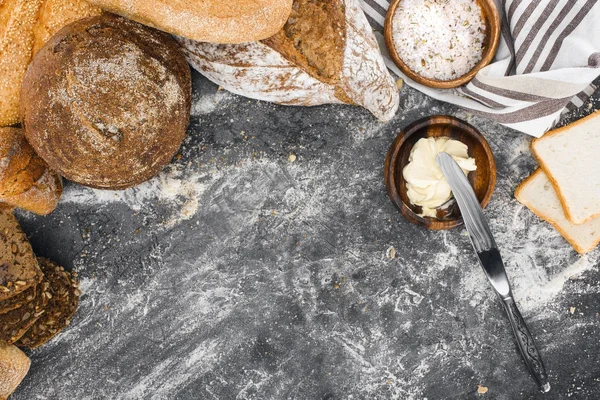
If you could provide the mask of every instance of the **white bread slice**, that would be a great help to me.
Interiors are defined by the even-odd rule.
[[[582,254],[592,250],[600,243],[600,218],[595,218],[583,224],[574,224],[567,219],[564,212],[558,197],[555,192],[553,187],[543,170],[537,169],[533,174],[521,183],[515,192],[516,199],[527,207],[538,216],[553,225],[557,230],[575,249],[578,253]]]
[[[567,219],[576,224],[582,224],[600,215],[600,110],[587,117],[561,128],[548,132],[542,137],[532,142],[532,150],[540,165],[553,185],[564,209]]]

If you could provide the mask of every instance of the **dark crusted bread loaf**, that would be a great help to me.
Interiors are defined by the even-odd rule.
[[[10,210],[0,209],[0,301],[6,300],[26,290],[35,285],[42,280],[43,275],[27,238],[21,229],[16,219]]]
[[[65,271],[64,268],[50,260],[39,257],[38,261],[44,274],[44,282],[47,282],[49,286],[48,290],[50,297],[42,315],[17,342],[17,346],[24,346],[30,348],[37,348],[51,339],[69,325],[72,317],[78,307],[80,291],[78,288],[79,284],[75,279],[72,273]]]
[[[0,201],[44,216],[54,210],[62,193],[62,182],[60,177],[54,172],[49,169],[45,161],[40,158],[26,141],[23,130],[15,128],[0,128]]]
[[[68,179],[88,186],[111,189],[121,189],[136,185],[154,176],[176,153],[185,135],[191,103],[191,80],[189,67],[179,47],[170,35],[111,14],[80,20],[62,29],[42,47],[32,62],[26,74],[21,91],[21,111],[27,139],[35,150],[52,168]]]
[[[382,121],[388,121],[395,115],[399,105],[398,89],[387,69],[370,26],[357,0],[294,0],[290,17],[282,29],[272,37],[258,42],[226,45],[194,41],[178,37],[191,65],[208,78],[231,92],[256,99],[291,105],[309,106],[330,103],[345,103],[363,106]]]

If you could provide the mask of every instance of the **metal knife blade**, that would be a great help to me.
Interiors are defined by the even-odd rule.
[[[523,358],[530,372],[542,392],[547,392],[551,389],[545,367],[534,340],[525,323],[514,301],[510,285],[500,253],[476,196],[467,178],[460,167],[449,154],[442,152],[436,156],[436,161],[449,184],[462,215],[465,226],[469,234],[473,246],[478,256],[479,262],[492,286],[502,301]]]

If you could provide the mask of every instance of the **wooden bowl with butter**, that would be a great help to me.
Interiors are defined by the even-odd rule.
[[[443,137],[455,140],[466,145],[468,156],[474,159],[476,169],[468,174],[468,178],[482,207],[486,207],[492,196],[496,182],[496,164],[490,146],[480,132],[470,124],[451,116],[439,115],[424,118],[412,123],[400,131],[391,145],[387,154],[384,167],[384,178],[388,195],[393,203],[407,220],[411,222],[433,230],[443,230],[462,225],[463,221],[457,205],[452,199],[448,201],[441,207],[435,209],[435,217],[423,216],[423,208],[412,203],[408,195],[407,182],[404,176],[403,171],[410,159],[412,149],[421,138],[439,138]]]
[[[466,48],[460,50],[457,45],[469,41],[460,29],[474,22],[463,17],[467,10],[460,9],[455,12],[440,12],[429,17],[425,15],[418,17],[413,16],[414,21],[400,18],[416,9],[415,4],[409,4],[414,0],[392,0],[388,9],[384,24],[384,38],[390,56],[398,68],[409,78],[418,83],[429,87],[441,89],[453,88],[466,84],[474,78],[478,71],[489,64],[493,59],[498,48],[501,30],[501,18],[495,0],[473,0],[473,7],[469,7],[469,11],[479,10],[480,20],[476,23],[481,29],[473,29],[477,34],[477,52],[481,53],[479,58],[468,65],[461,73],[451,77],[440,78],[419,73],[417,69],[421,68],[432,75],[439,63],[431,58],[431,54],[425,53],[419,56],[421,65],[413,64],[411,69],[411,60],[403,60],[401,50],[397,49],[397,36],[409,46],[405,54],[413,57],[428,46],[428,41],[433,49],[434,55],[441,60],[449,60],[459,69],[459,60],[452,59],[458,54],[463,55],[467,53]],[[439,43],[432,44],[435,40],[436,33],[446,29],[446,22],[453,24],[457,36],[464,35],[446,45],[446,39]],[[412,32],[412,27],[431,26],[432,30],[420,30],[413,40],[406,32]],[[449,1],[449,7],[456,6],[455,2]],[[400,6],[403,2],[406,6],[406,10]],[[423,8],[428,6],[422,3]]]

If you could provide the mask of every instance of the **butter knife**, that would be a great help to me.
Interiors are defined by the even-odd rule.
[[[509,320],[519,348],[526,365],[541,391],[545,393],[550,390],[550,385],[543,361],[533,338],[513,298],[512,291],[499,250],[492,235],[488,224],[470,183],[460,167],[449,154],[442,152],[436,156],[436,161],[450,185],[455,199],[459,207],[466,228],[481,265],[495,291],[501,299]]]

